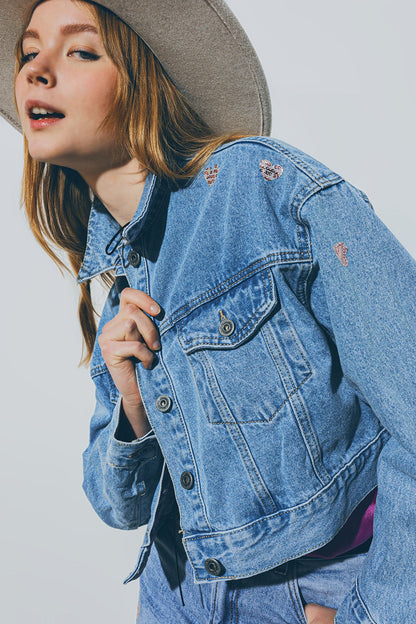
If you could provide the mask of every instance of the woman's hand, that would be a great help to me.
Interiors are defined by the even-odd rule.
[[[305,606],[305,616],[306,614],[308,624],[334,624],[334,619],[336,614],[336,610],[315,604],[312,603]]]
[[[104,360],[114,382],[122,397],[123,410],[138,438],[143,436],[150,428],[143,406],[137,383],[135,371],[135,364],[138,360],[149,370],[152,366],[155,356],[154,352],[160,349],[160,343],[157,328],[145,312],[156,317],[160,312],[160,306],[148,295],[142,291],[126,287],[122,292],[120,298],[120,305],[118,314],[104,326],[98,340]]]

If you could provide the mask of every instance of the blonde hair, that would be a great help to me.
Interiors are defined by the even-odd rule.
[[[113,105],[104,122],[116,133],[120,145],[131,158],[136,158],[147,170],[169,181],[170,185],[178,186],[196,175],[206,160],[218,146],[245,135],[216,135],[192,108],[170,79],[157,59],[141,38],[112,12],[88,0],[71,0],[75,2],[87,4],[95,18],[106,52],[114,63],[119,73],[118,86]],[[90,190],[83,178],[75,170],[36,161],[29,155],[26,138],[24,144],[24,168],[22,188],[22,199],[31,229],[39,243],[60,268],[70,270],[57,254],[58,249],[66,252],[72,272],[77,275],[81,266],[85,250],[88,220],[91,208]],[[78,313],[86,352],[82,362],[89,363],[97,330],[91,296],[90,281],[82,283]],[[46,0],[35,0],[27,9],[22,32],[27,28],[35,8]],[[22,38],[16,44],[16,76],[22,66]],[[112,283],[111,273],[100,276],[108,286]]]

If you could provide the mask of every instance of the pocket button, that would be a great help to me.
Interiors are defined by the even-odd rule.
[[[222,336],[227,337],[231,336],[234,333],[235,329],[235,325],[233,321],[229,319],[225,318],[223,318],[219,326],[219,332]]]
[[[205,560],[204,566],[206,570],[210,575],[219,577],[220,576],[224,575],[225,571],[225,570],[221,562],[216,559],[212,558],[209,558]]]

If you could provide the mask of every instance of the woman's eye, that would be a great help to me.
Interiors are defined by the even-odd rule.
[[[93,53],[85,50],[74,50],[69,53],[72,56],[76,55],[82,60],[97,60],[99,59],[99,55]]]
[[[22,65],[26,64],[26,63],[31,61],[36,57],[38,53],[36,52],[31,52],[22,55],[21,62]]]

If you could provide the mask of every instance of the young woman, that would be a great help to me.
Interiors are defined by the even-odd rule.
[[[85,490],[98,514],[111,526],[126,529],[149,525],[137,566],[128,580],[141,576],[139,623],[165,622],[394,624],[413,621],[415,538],[415,342],[415,263],[374,214],[366,196],[322,164],[291,146],[265,137],[271,124],[267,91],[259,65],[238,24],[221,1],[162,2],[125,3],[115,0],[97,4],[68,0],[48,0],[27,4],[25,18],[14,8],[14,28],[3,29],[3,40],[10,53],[17,35],[15,89],[17,111],[25,138],[24,202],[37,240],[57,262],[54,245],[66,251],[81,288],[80,319],[98,399],[85,456]],[[105,277],[111,286],[96,335],[89,283],[96,276]],[[2,115],[18,125],[8,92],[1,100]],[[219,59],[206,79],[200,49]]]

